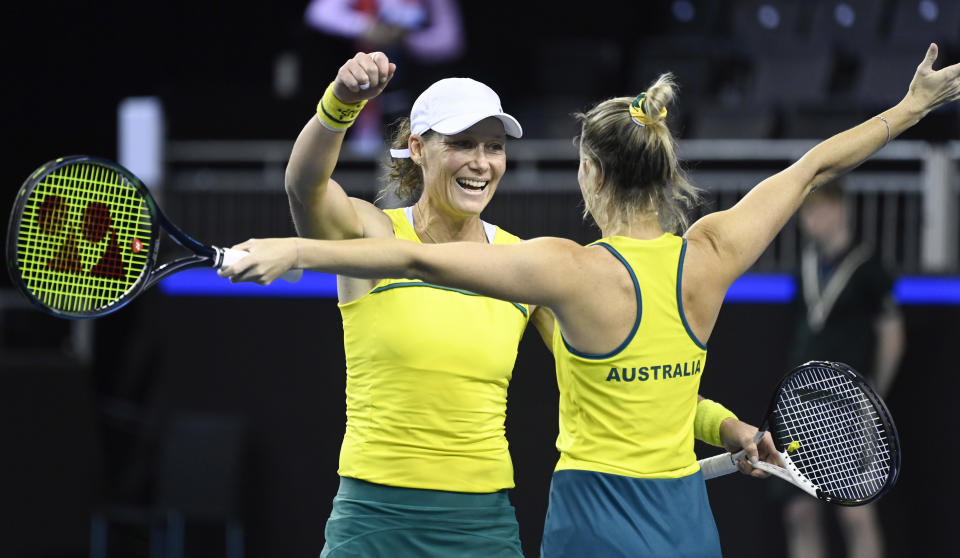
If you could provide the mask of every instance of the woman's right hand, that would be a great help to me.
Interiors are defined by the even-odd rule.
[[[386,55],[382,52],[369,53],[359,52],[340,68],[334,81],[333,92],[338,99],[344,103],[351,104],[376,97],[384,90],[396,71],[396,64],[390,62]]]
[[[924,59],[920,64],[910,84],[908,92],[903,101],[908,104],[910,109],[918,112],[921,117],[933,110],[947,103],[960,99],[960,63],[937,70],[933,70],[933,65],[938,55],[938,48],[935,43],[931,43]]]
[[[299,243],[303,240],[297,237],[285,238],[250,239],[231,248],[250,253],[230,265],[218,270],[218,275],[229,279],[233,282],[252,282],[262,285],[268,285],[292,269],[299,269],[300,261]]]

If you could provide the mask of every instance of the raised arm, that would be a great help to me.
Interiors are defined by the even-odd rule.
[[[832,137],[814,147],[790,167],[760,183],[732,208],[704,216],[688,230],[688,259],[699,260],[694,267],[710,271],[702,273],[692,270],[699,280],[710,282],[711,298],[719,294],[720,300],[732,282],[753,264],[813,189],[853,169],[905,130],[912,126],[934,109],[960,97],[960,63],[934,72],[933,65],[938,53],[937,45],[931,44],[924,59],[918,67],[906,95],[900,103],[853,128]]]
[[[338,129],[323,122],[316,114],[305,125],[295,142],[285,174],[285,186],[292,214],[298,233],[305,237],[332,239],[358,238],[364,235],[365,215],[369,214],[368,202],[349,198],[341,187],[331,177],[341,151],[345,129]],[[396,67],[383,53],[358,53],[340,68],[330,90],[325,95],[325,100],[331,93],[343,105],[353,105],[375,97],[381,93],[394,74]]]

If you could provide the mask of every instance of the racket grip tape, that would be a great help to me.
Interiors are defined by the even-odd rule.
[[[220,268],[227,267],[235,263],[250,254],[244,250],[238,250],[230,248],[217,248],[221,255],[219,263],[215,264],[215,267]],[[298,269],[291,269],[280,276],[280,279],[293,283],[299,281],[302,276],[302,270]]]
[[[705,480],[707,480],[732,473],[739,470],[736,464],[736,462],[745,456],[745,450],[742,450],[734,454],[726,453],[703,459],[698,461]]]
[[[741,450],[733,454],[727,453],[700,460],[698,462],[706,480],[729,474],[739,470],[736,464],[738,461],[746,457],[746,450]],[[755,444],[759,444],[766,431],[766,427],[758,430],[753,439]]]

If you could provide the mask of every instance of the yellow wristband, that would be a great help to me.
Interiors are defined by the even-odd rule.
[[[340,132],[344,131],[351,126],[358,116],[361,110],[367,102],[366,99],[357,103],[348,104],[341,101],[333,94],[333,82],[332,82],[325,91],[317,106],[317,112],[320,122],[328,129],[335,132]]]
[[[723,421],[729,418],[737,419],[736,415],[720,404],[708,399],[703,399],[698,403],[696,413],[694,425],[694,430],[695,438],[714,446],[719,447],[724,447],[720,435],[720,426]]]

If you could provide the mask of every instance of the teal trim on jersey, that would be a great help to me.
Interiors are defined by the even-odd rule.
[[[633,339],[639,327],[642,313],[642,299],[639,284],[635,274],[632,268],[621,254],[612,246],[604,242],[598,242],[591,245],[598,245],[605,248],[619,260],[626,268],[629,273],[634,286],[637,302],[637,315],[632,329],[622,344],[612,351],[605,354],[593,354],[581,352],[572,347],[563,336],[562,331],[560,333],[562,341],[569,352],[577,357],[594,360],[600,360],[612,357],[619,353],[626,348]]]
[[[683,307],[682,296],[682,273],[686,247],[687,247],[687,240],[683,237],[677,272],[677,301],[679,313],[682,323],[690,339],[701,349],[707,350],[707,346],[698,339],[692,331],[687,321]]]
[[[373,294],[395,288],[410,287],[427,287],[454,292],[470,296],[485,296],[470,291],[449,287],[418,281],[410,281],[406,282],[391,283],[374,289],[370,294]],[[528,310],[522,305],[515,302],[507,301],[514,305],[526,318],[528,315]]]

